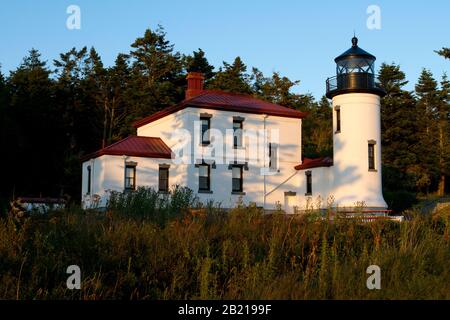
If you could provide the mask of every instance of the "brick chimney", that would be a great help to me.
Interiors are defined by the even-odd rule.
[[[188,99],[192,98],[202,93],[203,89],[204,81],[204,77],[203,73],[197,72],[189,72],[187,76],[187,89],[185,94],[185,98]]]

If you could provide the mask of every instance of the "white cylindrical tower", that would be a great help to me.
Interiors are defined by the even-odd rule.
[[[385,91],[376,84],[374,73],[374,63],[377,58],[357,46],[358,39],[354,36],[351,48],[335,59],[337,67],[337,76],[327,79],[327,97],[332,99],[333,115],[333,181],[331,194],[334,198],[334,204],[341,208],[351,208],[363,206],[367,209],[386,209],[387,205],[382,195],[381,156],[381,135],[380,98],[385,95]]]

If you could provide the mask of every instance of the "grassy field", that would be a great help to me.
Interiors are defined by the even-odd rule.
[[[152,190],[140,190],[134,195],[115,194],[106,213],[73,208],[40,216],[12,215],[0,219],[0,299],[304,299],[450,299],[450,269],[449,214],[444,212],[433,216],[416,215],[410,211],[411,220],[401,223],[382,221],[363,223],[347,219],[337,219],[332,223],[320,218],[317,212],[312,211],[300,217],[288,217],[282,214],[263,215],[258,208],[240,205],[227,213],[210,203],[201,210],[187,210],[193,206],[200,206],[190,192],[181,189],[161,201]],[[81,268],[82,281],[80,290],[69,290],[66,286],[66,267],[76,264]],[[366,286],[366,267],[374,264],[381,267],[381,290],[368,290]]]

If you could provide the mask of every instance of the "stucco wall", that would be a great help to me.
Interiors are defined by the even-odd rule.
[[[170,164],[169,175],[169,185],[186,185],[186,165],[173,166],[170,159],[158,159],[135,157],[129,157],[106,155],[100,157],[83,163],[83,174],[82,197],[84,207],[93,207],[91,206],[105,207],[108,196],[108,190],[118,191],[120,192],[124,191],[125,183],[125,168],[126,162],[136,162],[136,186],[152,187],[157,191],[159,182],[159,164]],[[88,165],[91,165],[91,192],[89,196],[87,193],[87,183]],[[99,196],[99,202],[94,204],[94,197]]]
[[[373,94],[355,93],[337,95],[333,99],[333,108],[339,106],[341,117],[341,132],[333,134],[334,146],[333,187],[331,192],[334,196],[336,204],[342,207],[349,207],[354,206],[359,202],[364,202],[367,207],[376,208],[383,208],[387,207],[382,195],[381,164],[381,141],[380,108],[380,96]],[[368,171],[368,140],[375,140],[375,163],[376,171]],[[333,128],[336,129],[336,114],[333,110]]]

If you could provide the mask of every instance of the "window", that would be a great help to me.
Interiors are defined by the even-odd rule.
[[[243,192],[243,167],[241,166],[233,166],[232,169],[232,192]]]
[[[201,144],[204,145],[209,145],[210,143],[210,137],[209,133],[210,125],[210,117],[202,117],[200,118],[201,126]]]
[[[376,170],[375,165],[375,142],[373,141],[369,141],[368,146],[368,169],[372,171]]]
[[[312,173],[311,171],[307,171],[305,172],[306,178],[306,194],[304,195],[312,195]]]
[[[88,166],[87,169],[87,194],[90,194],[91,192],[91,166]]]
[[[341,115],[340,110],[338,107],[335,112],[336,112],[336,133],[339,133],[341,130]]]
[[[136,165],[126,165],[125,170],[125,189],[126,191],[135,190],[136,184]]]
[[[199,191],[210,191],[210,165],[206,164],[200,164],[202,165],[198,165],[199,171]]]
[[[242,131],[243,127],[243,120],[238,119],[234,119],[233,122],[233,137],[234,139],[233,144],[234,148],[242,147],[243,141],[243,135]]]
[[[273,169],[277,169],[278,165],[277,163],[278,157],[278,148],[277,144],[271,143],[269,143],[269,168]]]
[[[162,192],[168,192],[169,190],[169,168],[167,167],[160,166],[159,169],[159,191]]]

